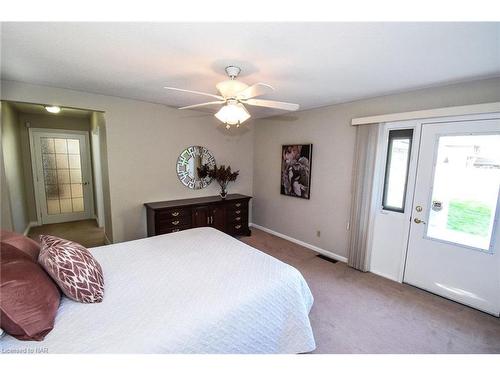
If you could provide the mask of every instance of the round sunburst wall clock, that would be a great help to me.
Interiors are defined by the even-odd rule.
[[[203,189],[211,183],[212,179],[208,177],[201,178],[198,173],[198,169],[205,165],[212,169],[215,165],[215,159],[212,153],[206,148],[202,146],[190,146],[181,152],[177,160],[176,169],[178,178],[183,185],[193,190]]]

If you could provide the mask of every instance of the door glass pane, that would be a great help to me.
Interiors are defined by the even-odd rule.
[[[61,214],[62,213],[69,213],[73,212],[72,203],[71,199],[60,199]]]
[[[409,164],[413,131],[412,129],[402,129],[400,130],[391,130],[389,133],[388,147],[386,165],[386,171],[384,185],[383,204],[383,209],[398,212],[404,212],[404,206],[406,195],[406,190],[408,175],[408,168]]]
[[[73,154],[80,155],[79,141],[75,139],[69,139],[67,140],[68,154]]]
[[[47,213],[50,215],[77,212],[85,211],[83,195],[82,178],[80,158],[80,144],[78,139],[72,139],[44,137],[41,140],[42,164],[46,195]]]
[[[41,145],[42,153],[51,154],[51,153],[55,153],[54,139],[50,138],[43,138],[41,141]]]
[[[69,183],[70,181],[69,173],[69,169],[58,169],[57,172],[58,182],[61,184]]]
[[[430,206],[429,223],[427,227],[427,233],[428,237],[484,250],[489,250],[491,242],[499,193],[500,179],[500,135],[462,135],[458,136],[439,136],[438,148]]]
[[[70,172],[71,179],[71,183],[80,183],[82,182],[81,175],[81,170],[77,169],[71,169]]]
[[[48,214],[59,214],[60,212],[59,200],[52,200],[48,199],[47,202],[47,208]]]
[[[57,184],[57,173],[55,169],[45,169],[44,172],[44,177],[46,184]]]
[[[84,209],[84,202],[83,198],[73,198],[73,210],[74,212],[83,211]]]
[[[79,170],[80,168],[80,155],[69,155],[69,168]]]
[[[52,169],[55,170],[56,168],[56,163],[55,154],[42,154],[42,163],[44,170]]]
[[[54,138],[55,146],[55,152],[58,154],[67,154],[67,140],[65,139]],[[50,138],[47,139],[50,140]]]

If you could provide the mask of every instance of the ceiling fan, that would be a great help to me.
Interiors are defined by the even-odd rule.
[[[216,87],[220,95],[172,87],[164,87],[165,89],[207,96],[217,99],[218,100],[186,106],[178,109],[191,109],[214,105],[223,105],[215,115],[215,117],[225,124],[228,130],[233,124],[238,127],[251,116],[245,106],[246,105],[272,108],[289,111],[295,111],[299,109],[299,104],[260,99],[253,99],[274,91],[273,87],[264,83],[257,83],[250,86],[236,79],[241,71],[239,67],[233,66],[229,66],[224,69],[230,79],[217,83]]]

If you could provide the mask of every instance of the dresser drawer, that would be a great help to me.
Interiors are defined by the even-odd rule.
[[[243,217],[247,217],[248,215],[248,211],[246,207],[245,208],[241,208],[228,210],[226,212],[227,217],[230,219],[231,219],[234,217],[240,216]]]
[[[243,210],[248,210],[248,202],[246,201],[234,201],[236,202],[232,202],[227,205],[227,209],[230,213],[232,211]]]
[[[191,216],[191,210],[186,208],[178,208],[174,209],[170,209],[160,210],[156,212],[156,214],[157,220],[161,220],[176,219],[182,217]]]
[[[228,223],[228,227],[227,230],[229,234],[234,235],[246,235],[248,231],[248,225],[245,220],[245,222],[238,222]]]
[[[248,213],[245,209],[245,211],[241,210],[238,214],[237,211],[231,213],[227,215],[227,220],[229,223],[248,222]]]
[[[158,221],[158,226],[161,227],[178,227],[187,225],[191,226],[192,220],[191,216],[178,216],[176,217],[170,217],[160,218]]]

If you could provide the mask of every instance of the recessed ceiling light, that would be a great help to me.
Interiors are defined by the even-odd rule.
[[[48,112],[56,114],[60,112],[61,110],[61,108],[57,106],[45,106],[45,108]]]

